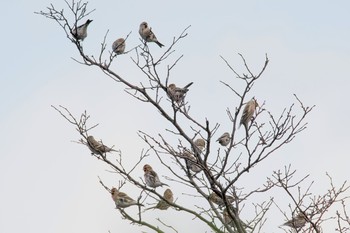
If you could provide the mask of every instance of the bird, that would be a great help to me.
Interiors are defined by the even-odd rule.
[[[220,145],[225,146],[227,146],[230,142],[231,138],[229,133],[227,132],[224,133],[224,134],[220,136],[217,140],[218,141]]]
[[[116,208],[125,208],[134,205],[144,206],[144,205],[137,202],[126,194],[127,193],[121,192],[120,192],[115,188],[113,187],[111,190],[111,195],[114,202],[115,202]]]
[[[87,28],[89,25],[93,20],[88,19],[85,23],[76,28],[75,27],[72,29],[72,33],[73,37],[77,40],[79,40],[83,41],[87,36]]]
[[[257,107],[259,106],[255,98],[252,98],[245,106],[243,112],[240,122],[240,125],[244,125],[247,131],[248,131],[248,125],[252,118],[254,114]]]
[[[172,191],[168,188],[169,189],[166,189],[163,195],[163,198],[166,200],[161,199],[155,206],[145,209],[145,210],[154,209],[167,210],[170,206],[169,202],[170,203],[173,203],[174,199]]]
[[[158,175],[153,169],[150,165],[146,164],[143,167],[145,181],[147,186],[154,188],[165,185],[168,186],[167,184],[161,182],[159,179]]]
[[[148,23],[146,22],[142,22],[140,25],[139,29],[139,33],[142,39],[146,41],[147,42],[155,42],[159,47],[163,47],[164,45],[158,41],[157,37],[155,35],[152,31],[152,28],[148,27]]]
[[[184,158],[187,166],[189,169],[195,173],[197,173],[203,170],[202,169],[198,164],[197,165],[196,158],[191,153],[186,150],[187,151],[184,151],[180,157]]]
[[[306,224],[307,220],[307,218],[305,214],[301,212],[299,213],[294,217],[290,220],[289,220],[282,225],[282,226],[286,226],[296,229],[301,228]]]
[[[199,138],[195,140],[194,143],[197,148],[201,151],[203,151],[204,147],[205,149],[206,141],[204,139],[200,138]]]
[[[96,141],[96,139],[91,135],[87,137],[87,145],[93,154],[103,154],[108,152],[115,151],[117,151],[111,148],[110,148],[102,143],[103,142]]]
[[[125,40],[124,38],[120,38],[116,40],[115,40],[113,44],[112,43],[112,48],[113,52],[114,52],[118,55],[123,54],[125,50],[126,44],[125,45]]]
[[[216,204],[220,207],[224,206],[225,204],[222,198],[219,196],[214,192],[213,192],[209,194],[208,199],[215,204]],[[231,196],[226,196],[226,199],[228,203],[233,203],[235,200],[235,198]]]
[[[194,83],[192,82],[186,85],[186,86],[182,88],[176,87],[176,85],[172,83],[167,88],[167,93],[169,97],[172,101],[174,101],[179,104],[179,103],[183,102],[186,94],[189,90],[188,88]]]

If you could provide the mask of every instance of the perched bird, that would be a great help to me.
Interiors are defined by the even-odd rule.
[[[114,149],[110,148],[102,143],[103,142],[96,141],[94,137],[90,135],[90,136],[87,137],[87,144],[89,148],[93,154],[103,154],[108,152],[115,151]]]
[[[84,41],[83,40],[87,37],[87,28],[89,25],[93,20],[88,19],[85,23],[81,25],[76,28],[74,27],[72,30],[72,35],[73,35],[75,39],[80,40]]]
[[[298,214],[290,220],[289,220],[282,225],[282,226],[286,226],[296,229],[301,228],[306,224],[307,220],[307,218],[304,213],[301,212]]]
[[[160,43],[157,39],[157,38],[153,32],[152,33],[152,28],[148,27],[148,26],[147,22],[142,22],[140,25],[139,29],[139,33],[143,40],[145,40],[147,42],[155,42],[159,47],[163,47],[164,45]]]
[[[168,188],[169,189],[166,189],[163,195],[164,201],[163,199],[158,202],[156,206],[145,209],[145,210],[154,209],[166,210],[170,207],[169,203],[173,203],[174,199],[172,191]]]
[[[194,143],[197,148],[201,151],[203,151],[206,145],[206,141],[204,139],[200,138],[199,138],[195,140]]]
[[[208,197],[208,199],[212,202],[216,204],[220,207],[224,206],[225,204],[222,198],[219,196],[214,192],[212,192]],[[233,203],[235,200],[235,198],[231,196],[226,196],[226,198],[228,202],[229,203]]]
[[[189,90],[188,87],[189,87],[194,83],[192,82],[186,85],[186,86],[182,88],[176,87],[176,85],[174,84],[170,84],[167,88],[167,93],[169,97],[172,101],[174,101],[179,104],[179,103],[183,102],[186,94]]]
[[[241,125],[243,124],[245,127],[247,131],[248,129],[248,125],[252,118],[254,114],[257,107],[259,106],[256,100],[254,98],[248,102],[245,106],[240,122],[240,126]]]
[[[221,144],[219,145],[226,146],[230,143],[231,138],[229,133],[227,132],[226,132],[216,140]]]
[[[125,45],[125,40],[122,38],[118,38],[120,39],[115,40],[113,44],[112,43],[112,48],[113,52],[114,52],[118,55],[123,54],[125,50],[126,44]]]
[[[167,184],[160,182],[159,178],[157,174],[150,165],[146,164],[143,167],[145,181],[147,185],[153,188],[154,188],[165,185],[168,186]]]
[[[197,165],[196,159],[190,152],[186,151],[184,151],[181,156],[181,157],[185,159],[186,164],[189,169],[194,172],[197,173],[203,170],[202,169],[198,164]]]
[[[127,193],[120,192],[115,188],[113,187],[111,190],[111,195],[114,202],[115,202],[116,208],[124,208],[128,207],[132,205],[138,205],[143,206],[143,204],[138,203],[133,199],[126,194]]]

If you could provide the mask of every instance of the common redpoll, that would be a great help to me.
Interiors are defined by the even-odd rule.
[[[242,115],[240,122],[240,125],[244,125],[246,129],[248,129],[248,125],[250,121],[251,121],[257,107],[259,106],[256,100],[254,98],[251,100],[246,104],[244,109]]]
[[[221,207],[225,205],[225,204],[222,198],[219,196],[214,192],[212,192],[208,197],[209,200],[214,203],[220,206]],[[234,202],[235,200],[235,198],[231,196],[226,196],[226,200],[227,200],[229,204]]]
[[[170,189],[166,189],[163,195],[164,201],[163,199],[158,202],[156,206],[145,209],[145,210],[154,209],[166,210],[170,207],[169,203],[173,203],[174,199],[172,191]]]
[[[147,42],[154,42],[160,47],[164,46],[164,45],[160,43],[157,39],[157,38],[153,32],[152,33],[152,28],[148,27],[148,26],[147,22],[142,22],[140,25],[139,29],[139,33],[143,40],[145,40]]]
[[[199,165],[197,165],[196,159],[190,152],[186,151],[184,151],[181,156],[181,157],[185,159],[186,164],[189,168],[189,169],[195,173],[197,173],[203,170],[202,169]]]
[[[176,85],[174,84],[170,84],[167,88],[167,93],[170,99],[176,102],[176,103],[180,103],[184,101],[185,96],[189,89],[187,88],[189,87],[194,83],[192,82],[186,85],[186,86],[182,88],[176,87]]]
[[[115,151],[115,150],[111,148],[101,143],[103,142],[96,141],[94,137],[90,135],[90,136],[87,137],[87,144],[89,148],[93,154],[103,154],[107,152]]]
[[[307,221],[307,217],[303,214],[305,213],[300,212],[299,214],[294,217],[290,220],[289,220],[283,224],[283,226],[287,226],[295,229],[301,228],[305,225]]]
[[[77,29],[74,27],[72,30],[72,35],[73,35],[75,39],[80,40],[84,41],[83,40],[87,37],[87,28],[89,25],[93,20],[88,19],[85,23],[77,27]]]
[[[115,40],[113,44],[112,43],[112,48],[113,52],[114,52],[118,55],[122,54],[123,52],[124,54],[125,48],[126,47],[125,40],[122,38],[118,38],[120,39]]]
[[[203,151],[203,149],[204,149],[206,145],[206,141],[204,139],[200,138],[199,138],[195,140],[194,143],[197,148],[201,151]]]
[[[152,168],[150,165],[146,164],[143,167],[145,181],[148,186],[154,188],[165,185],[168,186],[167,184],[160,182],[159,178],[157,174]]]
[[[113,201],[114,201],[117,208],[125,208],[134,205],[138,205],[143,206],[143,204],[138,203],[133,199],[126,194],[127,193],[120,192],[115,188],[113,187],[111,190],[111,194]]]
[[[226,146],[230,143],[231,137],[230,139],[230,134],[227,132],[226,132],[216,140],[221,144],[219,145]]]

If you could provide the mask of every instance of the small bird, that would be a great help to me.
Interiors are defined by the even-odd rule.
[[[186,86],[182,88],[176,87],[176,85],[172,83],[167,88],[167,93],[169,97],[172,101],[174,101],[179,104],[179,103],[183,102],[186,94],[189,90],[188,88],[194,83],[192,82],[186,85]]]
[[[85,24],[80,25],[76,30],[75,26],[72,30],[72,34],[73,36],[76,40],[80,40],[83,41],[87,36],[87,28],[89,25],[93,20],[88,19]]]
[[[220,145],[225,146],[227,146],[230,142],[231,138],[229,133],[227,132],[226,132],[216,140],[218,141]]]
[[[199,138],[195,140],[194,143],[197,148],[201,151],[203,151],[206,145],[206,141],[204,139],[200,138]]]
[[[94,137],[91,135],[87,137],[87,144],[93,155],[94,154],[103,154],[108,152],[115,151],[117,151],[111,148],[110,148],[102,143],[103,142],[96,141]]]
[[[120,192],[115,188],[113,187],[111,190],[111,195],[114,202],[115,202],[116,208],[125,208],[133,205],[137,205],[144,206],[144,205],[137,202],[126,194],[127,193]]]
[[[168,186],[167,184],[160,182],[159,178],[157,174],[150,165],[146,164],[143,167],[145,181],[147,186],[154,188],[165,185]]]
[[[225,204],[222,198],[218,196],[215,192],[212,192],[208,197],[209,200],[215,204],[216,204],[220,207],[224,206]],[[233,203],[235,200],[235,198],[231,196],[226,196],[226,201],[227,199],[228,203]]]
[[[189,169],[195,173],[197,173],[203,170],[202,169],[198,164],[197,165],[196,159],[190,152],[186,151],[184,151],[180,157],[184,158],[187,166]]]
[[[304,213],[301,212],[299,213],[294,217],[290,220],[289,220],[282,225],[283,226],[287,226],[295,229],[302,228],[304,225],[305,227],[306,221],[307,223],[307,218]]]
[[[169,189],[166,189],[163,195],[164,201],[163,199],[158,202],[156,206],[145,209],[145,210],[154,209],[167,210],[170,206],[169,202],[170,203],[173,203],[174,199],[172,191],[168,188]]]
[[[126,44],[125,45],[125,40],[124,38],[120,38],[116,40],[115,40],[113,44],[112,43],[112,48],[113,52],[114,52],[118,55],[123,54],[125,50]]]
[[[147,22],[142,22],[140,25],[139,29],[139,33],[142,39],[146,41],[147,42],[155,42],[159,47],[163,47],[164,45],[158,41],[157,37],[155,35],[152,31],[152,28],[148,27],[148,26]]]
[[[259,106],[254,97],[253,99],[248,102],[245,106],[240,122],[240,125],[244,125],[247,131],[248,131],[248,125],[250,121],[251,121],[257,107]]]

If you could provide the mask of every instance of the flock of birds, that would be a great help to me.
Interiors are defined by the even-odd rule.
[[[117,208],[126,208],[134,205],[145,206],[123,192],[120,192],[117,188],[113,187],[111,190],[111,196]],[[185,96],[193,82],[191,82],[182,88],[178,87],[174,84],[170,84],[167,88],[167,94],[171,100],[180,105],[180,104],[184,103]],[[148,163],[143,166],[144,176],[144,180],[146,185],[154,189],[161,186],[169,186],[166,184],[161,182],[158,175]],[[259,106],[255,98],[253,98],[246,103],[240,121],[240,125],[243,125],[248,133],[248,125],[252,120],[257,107]],[[98,141],[91,135],[87,137],[87,145],[93,154],[97,154],[102,155],[116,150],[103,144],[102,141]],[[165,46],[161,43],[160,43],[150,27],[148,26],[147,22],[141,22],[139,29],[139,33],[141,37],[145,42],[155,42],[160,47]],[[163,198],[156,205],[144,210],[153,209],[167,210],[174,201],[173,193],[169,187],[164,191]],[[202,167],[196,162],[196,158],[191,151],[185,150],[180,157],[185,158],[186,164],[192,172],[197,173],[201,171]],[[73,28],[71,32],[73,36],[76,40],[84,40],[87,36],[87,29],[92,20],[88,19],[85,23],[76,28]],[[283,224],[284,225],[297,229],[303,227],[307,221],[304,214],[300,213],[298,215]],[[119,55],[124,53],[126,44],[124,38],[118,38],[112,45],[113,52]],[[231,143],[231,138],[230,133],[225,132],[216,140],[220,145],[226,147]],[[225,205],[223,200],[214,192],[207,196],[211,202],[217,205],[221,208]],[[206,145],[206,140],[199,138],[194,141],[194,144],[198,150],[203,151]],[[229,215],[226,207],[223,212],[223,217],[224,223],[233,225],[233,221]],[[235,200],[235,198],[231,196],[226,196],[227,201],[232,204]],[[249,227],[245,223],[244,226]]]

